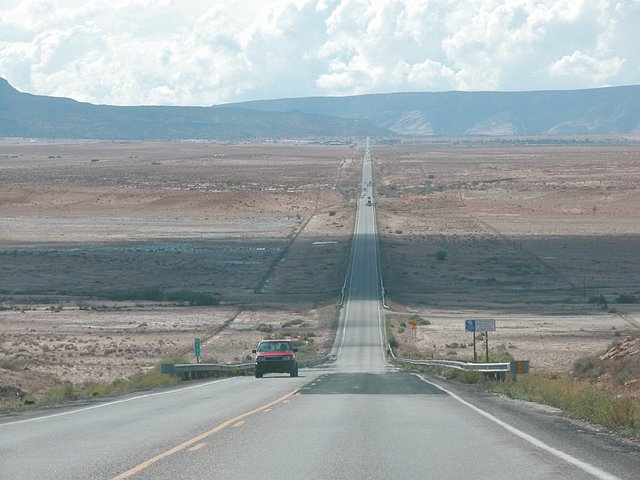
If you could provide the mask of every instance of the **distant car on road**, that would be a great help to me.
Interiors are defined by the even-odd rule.
[[[251,352],[255,354],[255,378],[261,378],[266,373],[289,373],[291,377],[298,377],[298,365],[295,353],[299,350],[293,347],[291,340],[283,339],[276,340],[264,340],[259,343],[257,348]]]

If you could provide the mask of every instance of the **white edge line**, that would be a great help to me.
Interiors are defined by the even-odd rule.
[[[336,360],[340,357],[345,340],[346,334],[346,329],[349,317],[350,303],[350,297],[352,289],[353,279],[353,266],[355,263],[355,256],[353,253],[355,250],[355,245],[357,234],[359,230],[360,217],[359,212],[360,195],[358,194],[356,201],[356,216],[354,230],[353,240],[351,261],[348,274],[348,294],[344,302],[345,306],[345,314],[340,345],[336,354]],[[364,183],[364,174],[360,182]]]
[[[384,330],[386,327],[381,307],[384,307],[384,297],[382,297],[382,290],[383,286],[380,265],[380,254],[379,250],[376,217],[375,211],[374,210],[373,221],[374,229],[373,229],[375,237],[374,240],[374,247],[376,254],[376,268],[378,280],[378,293],[382,298],[376,302],[376,307],[378,315],[378,321],[381,344],[381,348],[382,360],[384,365],[388,364],[386,357],[386,337]]]
[[[74,414],[105,407],[137,400],[155,396],[174,394],[183,392],[189,390],[203,387],[218,383],[235,379],[236,377],[231,378],[225,378],[187,387],[165,391],[150,393],[104,403],[57,413],[4,423],[0,423],[0,428],[7,426],[38,421]]]
[[[377,302],[377,306],[379,323],[379,330],[381,341],[381,351],[383,364],[386,365],[388,364],[386,356],[386,346],[385,337],[383,329],[383,317],[382,312],[380,306],[380,302]]]
[[[352,290],[353,278],[353,266],[355,263],[355,254],[353,254],[351,259],[350,270],[348,274],[349,281],[348,284],[348,292],[347,297],[345,301],[345,312],[341,340],[340,345],[338,351],[336,355],[336,360],[340,357],[345,340],[346,334],[346,330],[349,317],[350,305],[350,298]],[[356,211],[356,222],[353,240],[354,244],[353,247],[353,251],[355,251],[355,244],[358,230],[359,226],[359,218],[358,211]]]
[[[601,480],[620,480],[619,478],[592,465],[582,461],[564,452],[554,448],[540,440],[516,428],[492,415],[485,411],[466,401],[454,393],[432,382],[417,374],[414,374],[423,381],[439,389],[460,403],[466,406],[505,429],[511,433],[521,438],[534,446],[539,448],[579,468],[589,474]]]
[[[346,329],[349,317],[350,301],[347,301],[346,304],[345,313],[342,332],[340,345],[337,352],[336,357],[336,361],[339,357],[340,358],[346,335]]]

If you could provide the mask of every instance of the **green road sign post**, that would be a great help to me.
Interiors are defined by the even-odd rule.
[[[201,349],[201,342],[199,337],[196,337],[194,343],[194,352],[196,359],[196,363],[200,363]]]

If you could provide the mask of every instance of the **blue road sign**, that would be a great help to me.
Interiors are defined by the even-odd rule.
[[[475,320],[466,320],[465,323],[465,330],[467,331],[474,332],[476,331],[475,324]]]

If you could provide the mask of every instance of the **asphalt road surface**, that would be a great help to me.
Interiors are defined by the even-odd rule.
[[[335,347],[338,360],[324,369],[303,369],[299,378],[271,374],[262,379],[242,377],[188,384],[177,388],[4,419],[0,422],[0,479],[251,479],[558,479],[639,479],[640,457],[637,447],[565,418],[551,409],[502,399],[465,387],[394,370],[385,361],[375,220],[375,208],[369,155],[365,155],[347,294]]]

